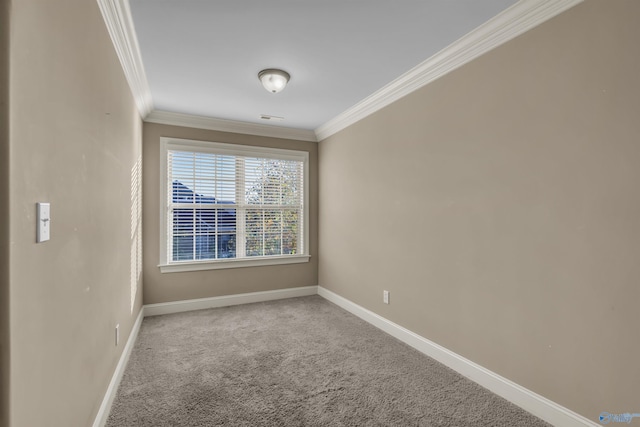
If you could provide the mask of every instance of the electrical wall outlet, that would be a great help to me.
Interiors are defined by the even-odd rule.
[[[389,304],[389,291],[385,290],[383,292],[383,301],[385,304]]]
[[[115,345],[118,346],[119,344],[120,335],[119,330],[119,324],[117,324],[115,328]]]

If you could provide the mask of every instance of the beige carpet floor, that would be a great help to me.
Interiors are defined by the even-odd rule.
[[[108,420],[107,427],[160,426],[525,426],[549,426],[544,422],[320,297],[312,296],[277,301],[151,317],[144,320]]]

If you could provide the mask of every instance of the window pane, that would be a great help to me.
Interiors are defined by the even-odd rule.
[[[172,255],[174,261],[193,260],[193,242],[194,220],[194,213],[193,209],[175,209],[173,213],[173,248]]]
[[[235,156],[228,156],[216,155],[216,196],[218,203],[236,202],[236,160]]]
[[[173,260],[178,261],[193,260],[193,236],[179,236],[173,235]]]
[[[235,241],[236,219],[236,213],[235,209],[198,209],[196,212],[196,253],[197,259],[235,258]]]
[[[218,258],[236,258],[236,234],[219,234],[218,237]]]
[[[173,243],[172,260],[176,261],[227,258],[233,258],[237,255],[235,251],[236,227],[236,209],[190,209],[178,208],[173,211]]]
[[[279,234],[281,232],[282,224],[282,212],[279,210],[264,210],[264,231],[267,233],[275,233]]]
[[[283,213],[283,243],[282,241],[283,254],[297,254],[298,232],[298,226],[299,210],[284,210]]]
[[[187,234],[191,235],[193,233],[194,221],[194,213],[193,209],[175,209],[173,213],[173,231],[174,235],[183,235]]]
[[[202,204],[212,204],[216,202],[215,196],[216,188],[216,184],[215,180],[211,179],[204,179],[196,178],[195,183],[194,195],[195,199],[195,203]]]
[[[301,181],[302,173],[301,162],[267,159],[253,159],[246,159],[245,166],[245,200],[247,204],[260,205],[297,205],[301,204]]]
[[[258,256],[281,255],[283,244],[283,212],[279,209],[247,209],[245,221],[246,235],[246,256]],[[288,254],[292,253],[290,247]]]
[[[262,209],[247,209],[245,220],[245,230],[246,238],[245,242],[246,250],[246,256],[263,256],[263,239],[264,235],[263,228],[263,220],[264,218]]]
[[[199,260],[206,259],[216,259],[216,234],[211,234],[209,235],[195,235],[195,259]]]
[[[216,230],[217,209],[195,209],[195,218],[196,234],[214,234]]]
[[[284,164],[283,175],[282,200],[282,205],[295,205],[299,206],[302,205],[302,190],[301,186],[302,182],[302,163],[289,161]]]
[[[262,159],[252,158],[247,158],[245,161],[245,203],[252,205],[261,205],[263,202],[263,190],[262,179],[264,167]]]
[[[236,203],[236,187],[235,182],[223,181],[217,181],[216,185],[217,203]]]
[[[197,235],[215,235],[217,230],[216,228],[217,218],[217,214],[216,210],[212,209],[210,210],[196,209],[195,227]],[[211,257],[215,257],[215,242],[213,242],[211,247],[213,248],[212,250],[213,256]]]
[[[264,255],[281,255],[281,233],[274,234],[276,233],[266,233],[265,236]]]
[[[217,223],[217,227],[218,233],[235,234],[236,230],[236,209],[226,209],[222,208],[217,210],[218,214]]]
[[[194,153],[174,151],[169,153],[169,162],[171,174],[171,179],[173,190],[173,194],[172,201],[175,203],[193,203],[193,192],[191,189],[195,186],[193,170],[195,157]]]
[[[172,183],[172,203],[193,203],[193,191],[179,180],[174,179]]]
[[[264,166],[262,178],[263,194],[264,204],[271,205],[280,205],[283,174],[282,173],[283,161],[269,159],[264,162]]]

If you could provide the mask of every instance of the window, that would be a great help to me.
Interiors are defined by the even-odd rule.
[[[308,152],[166,138],[161,138],[161,190],[162,194],[160,267],[162,272],[182,271],[302,262],[308,261]]]

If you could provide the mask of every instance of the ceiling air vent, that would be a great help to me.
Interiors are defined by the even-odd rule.
[[[271,121],[280,122],[284,120],[284,117],[274,116],[265,114],[261,114],[260,117],[261,119]]]

